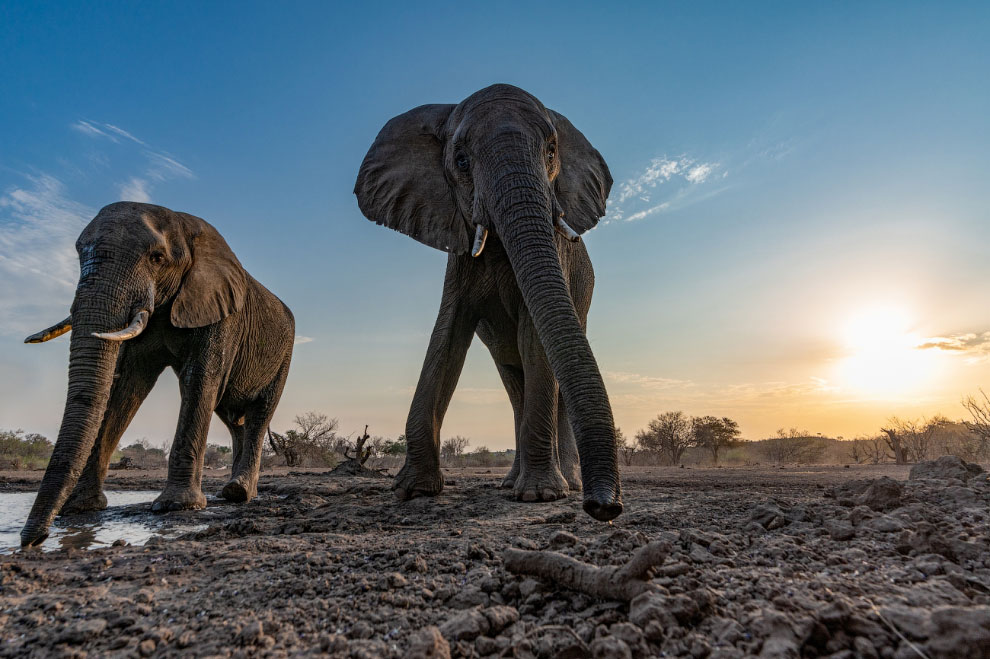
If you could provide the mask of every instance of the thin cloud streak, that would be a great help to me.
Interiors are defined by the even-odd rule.
[[[919,350],[935,350],[960,355],[966,357],[969,363],[980,363],[990,359],[990,331],[976,333],[968,333],[926,338],[915,347]]]
[[[615,221],[629,222],[641,220],[658,213],[670,210],[674,199],[683,201],[695,189],[714,177],[720,166],[718,162],[701,162],[685,156],[674,158],[662,156],[651,160],[649,165],[640,173],[617,186],[617,195],[609,205],[609,210],[604,220],[605,224]],[[653,204],[658,187],[664,184],[670,185],[670,192],[665,192],[666,200]],[[728,172],[722,171],[720,178],[724,178]],[[644,208],[644,204],[652,204]]]
[[[116,144],[120,144],[122,140],[144,147],[141,152],[147,162],[146,166],[140,174],[132,176],[117,186],[122,200],[148,203],[152,201],[153,184],[175,179],[194,179],[195,175],[192,170],[167,153],[153,149],[147,143],[126,130],[112,124],[85,120],[80,120],[73,124],[72,128],[89,137],[96,139],[106,139]]]

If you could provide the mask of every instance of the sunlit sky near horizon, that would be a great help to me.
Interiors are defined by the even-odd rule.
[[[617,423],[630,437],[658,413],[673,409],[736,418],[749,440],[788,426],[845,437],[874,432],[889,416],[963,415],[960,398],[990,385],[990,5],[983,3],[497,3],[371,3],[337,8],[330,3],[54,3],[0,2],[0,426],[56,435],[64,402],[68,339],[27,346],[22,338],[65,317],[79,271],[72,243],[100,206],[121,199],[149,201],[201,216],[219,228],[250,272],[295,312],[299,342],[274,427],[287,428],[296,414],[314,410],[337,417],[345,434],[369,424],[373,435],[400,435],[438,307],[446,255],[364,220],[351,192],[359,163],[381,126],[398,113],[425,103],[453,103],[494,82],[517,84],[567,116],[603,154],[615,180],[605,220],[585,238],[597,275],[588,334],[609,390]],[[442,431],[497,450],[513,445],[511,410],[488,353],[476,338]],[[166,373],[124,437],[159,443],[173,434],[179,402],[175,377]],[[222,424],[213,423],[211,441],[229,442]]]

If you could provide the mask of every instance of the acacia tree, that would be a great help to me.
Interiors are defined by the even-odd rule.
[[[740,434],[738,423],[727,417],[718,418],[713,416],[693,417],[691,423],[691,430],[693,438],[693,445],[706,450],[712,455],[713,463],[717,465],[720,452],[735,445]]]
[[[617,453],[622,458],[623,462],[626,466],[631,466],[636,450],[636,445],[629,442],[619,427],[615,427],[615,432]]]
[[[979,388],[980,398],[969,396],[963,400],[963,405],[970,414],[972,421],[964,423],[977,440],[976,450],[972,453],[983,456],[990,452],[990,399],[982,388]]]
[[[691,446],[694,440],[692,433],[691,421],[680,411],[671,411],[662,413],[648,423],[647,428],[638,432],[636,438],[638,446],[644,451],[657,455],[661,463],[671,465],[679,463],[685,450]]]
[[[340,451],[342,441],[346,446],[347,440],[337,436],[338,420],[316,412],[309,412],[296,416],[294,420],[296,427],[282,434],[274,432],[269,428],[268,433],[269,445],[273,452],[283,458],[289,467],[299,466],[306,459],[325,465],[332,465],[335,461],[332,453]]]
[[[949,423],[948,419],[940,415],[936,415],[929,419],[913,420],[905,420],[895,417],[891,417],[886,428],[880,430],[886,435],[885,441],[897,464],[905,464],[909,462],[917,462],[935,457],[935,437],[942,428]]]
[[[441,458],[448,464],[464,453],[469,443],[469,439],[458,435],[445,439],[441,445]]]
[[[815,436],[806,430],[802,431],[795,428],[789,430],[777,429],[776,436],[763,440],[761,448],[766,459],[773,463],[778,464],[800,462],[816,462],[820,460],[825,451],[825,447],[820,436]]]

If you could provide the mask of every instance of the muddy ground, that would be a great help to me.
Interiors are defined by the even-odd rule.
[[[325,654],[355,657],[743,657],[990,657],[990,485],[985,474],[940,470],[909,481],[908,467],[845,467],[628,470],[623,477],[626,512],[609,526],[582,514],[579,496],[548,504],[517,503],[496,487],[502,474],[476,469],[447,472],[448,486],[442,497],[396,503],[385,479],[331,479],[322,472],[264,473],[259,498],[248,504],[228,507],[204,530],[173,540],[91,550],[34,551],[0,556],[0,656],[288,656]],[[552,550],[596,566],[620,565],[650,541],[659,541],[664,557],[643,595],[630,602],[605,601],[504,571],[503,552],[509,548]],[[107,489],[150,489],[162,485],[164,474],[128,472],[112,475]],[[40,473],[0,474],[0,492],[34,488]],[[224,482],[220,472],[208,474],[204,489],[213,492]],[[210,511],[171,514],[194,517]]]

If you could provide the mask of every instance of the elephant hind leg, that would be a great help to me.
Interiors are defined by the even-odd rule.
[[[512,407],[514,419],[514,431],[515,453],[513,463],[510,470],[501,482],[500,487],[504,489],[513,489],[520,470],[520,433],[524,411],[523,401],[524,397],[524,377],[522,369],[516,366],[501,364],[497,364],[497,368],[510,401]]]
[[[558,400],[557,418],[558,424],[557,438],[558,442],[558,453],[560,469],[571,491],[582,491],[583,483],[581,477],[579,456],[574,435],[562,396]]]
[[[246,502],[257,496],[257,486],[260,472],[261,458],[265,435],[280,398],[288,372],[289,364],[287,360],[273,382],[264,390],[259,398],[246,412],[243,417],[243,425],[239,426],[240,442],[240,449],[235,448],[235,456],[232,471],[231,480],[221,489],[221,497],[232,502]],[[238,443],[235,437],[235,447]]]
[[[557,424],[559,389],[532,323],[520,326],[520,348],[525,370],[522,420],[519,435],[519,472],[513,487],[515,498],[524,501],[551,501],[566,497],[568,490],[568,484],[561,473],[558,452]]]

